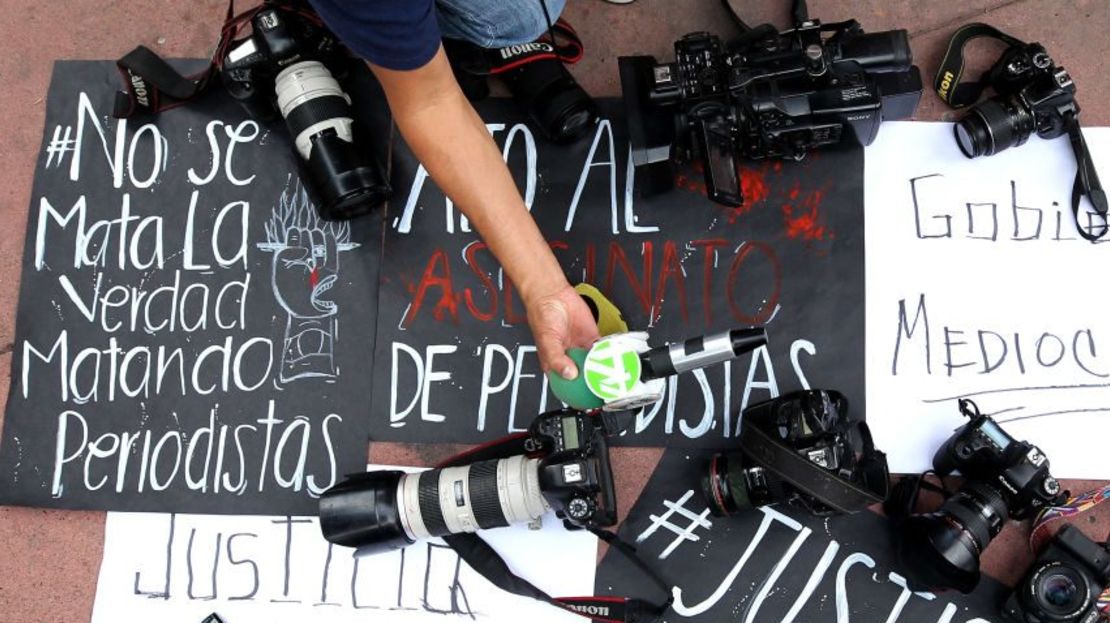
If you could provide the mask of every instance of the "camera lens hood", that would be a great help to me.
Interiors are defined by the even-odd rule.
[[[415,542],[404,530],[397,498],[398,487],[404,472],[393,470],[383,470],[354,475],[325,492],[319,500],[319,522],[323,535],[328,541],[339,545],[362,548],[370,553],[385,552],[402,548]]]
[[[971,534],[961,526],[942,513],[925,514],[908,517],[902,526],[898,547],[898,556],[913,582],[929,589],[952,588],[968,594],[978,584],[980,577],[980,552]]]

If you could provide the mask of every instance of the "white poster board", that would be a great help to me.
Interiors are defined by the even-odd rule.
[[[382,620],[399,623],[444,622],[449,616],[476,621],[544,621],[581,623],[582,618],[549,605],[502,591],[472,570],[439,539],[417,543],[400,551],[354,559],[352,549],[330,545],[322,538],[316,518],[304,517],[181,515],[110,512],[107,517],[104,552],[92,618],[92,623],[113,623],[117,621],[155,621],[159,623],[198,623],[214,611],[227,623],[266,621],[274,623],[359,622]],[[598,540],[586,531],[568,532],[551,513],[539,531],[520,525],[484,531],[482,535],[516,573],[555,597],[593,595]]]
[[[1049,457],[1053,475],[1066,478],[1110,478],[1104,443],[1110,436],[1110,291],[1107,287],[1110,246],[1089,243],[1078,236],[1070,205],[1076,166],[1067,137],[1045,141],[1033,136],[1026,145],[969,161],[959,152],[950,123],[885,123],[875,142],[865,150],[867,419],[894,472],[920,472],[931,467],[933,452],[967,419],[960,415],[955,398],[969,396],[1011,435],[1039,446]],[[1103,181],[1110,182],[1110,127],[1083,130]]]

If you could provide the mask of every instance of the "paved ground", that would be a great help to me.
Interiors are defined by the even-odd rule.
[[[9,376],[23,239],[32,173],[42,131],[45,95],[54,59],[114,59],[140,42],[166,56],[197,57],[209,53],[225,7],[223,0],[36,1],[0,0],[0,36],[5,52],[0,57],[0,128],[4,137],[0,166],[7,180],[0,195],[0,247],[0,380]],[[1021,38],[1039,40],[1069,69],[1077,83],[1087,125],[1110,125],[1110,75],[1100,61],[1110,47],[1110,3],[1105,0],[839,0],[810,0],[810,14],[828,23],[855,17],[869,30],[907,27],[922,74],[931,77],[947,37],[957,25],[970,21],[986,21]],[[65,512],[0,507],[0,619],[12,621],[85,621],[90,615],[102,547],[104,513]],[[705,29],[727,35],[733,26],[718,0],[641,0],[630,6],[615,6],[596,0],[571,0],[566,16],[576,25],[587,46],[586,58],[573,72],[594,95],[617,95],[616,57],[623,54],[642,53],[669,56],[673,40],[686,32]],[[661,453],[657,449],[618,450],[614,459],[624,509],[635,499]],[[1011,528],[986,552],[985,567],[1003,580],[1014,581],[1024,567],[1022,535]],[[731,0],[750,25],[770,20],[781,26],[787,24],[788,0]],[[448,451],[385,446],[372,449],[375,459],[417,463]],[[946,109],[932,93],[924,94],[918,119],[945,119]],[[1096,529],[1104,535],[1110,527],[1110,512],[1102,512]],[[976,42],[970,50],[988,55],[994,44]],[[0,400],[6,400],[7,381],[0,382]],[[1094,483],[1067,483],[1075,491]]]

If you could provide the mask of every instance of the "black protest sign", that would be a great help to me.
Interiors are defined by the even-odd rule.
[[[820,518],[786,505],[751,509],[723,519],[711,515],[699,484],[711,457],[708,453],[668,450],[618,531],[621,538],[636,545],[638,555],[670,585],[673,604],[660,621],[721,621],[800,623],[819,621],[899,621],[903,623],[986,623],[995,619],[1006,588],[985,576],[973,594],[913,592],[894,554],[892,525],[884,518],[867,510],[853,515]],[[642,597],[648,589],[641,572],[611,549],[599,566],[595,582],[598,593]]]
[[[638,192],[619,100],[600,100],[601,120],[584,138],[569,146],[547,144],[525,124],[525,115],[508,101],[483,101],[477,108],[500,146],[525,200],[571,282],[594,283],[621,308],[632,330],[648,330],[656,343],[679,340],[716,330],[766,324],[771,346],[727,364],[669,380],[665,399],[641,413],[625,444],[715,445],[736,434],[736,407],[809,385],[836,387],[862,403],[864,310],[862,150],[855,148],[822,151],[799,163],[746,163],[741,169],[748,203],[735,210],[708,201],[701,175],[694,167],[678,172],[673,191],[646,197]],[[477,442],[524,429],[536,414],[557,405],[540,370],[521,299],[483,242],[437,188],[402,143],[394,147],[395,200],[390,204],[383,259],[371,437],[375,440]]]
[[[113,62],[57,62],[48,96],[43,148],[38,161],[29,213],[10,389],[0,459],[0,502],[8,504],[123,510],[237,513],[314,513],[317,495],[345,474],[365,466],[367,409],[380,245],[380,217],[348,223],[322,222],[298,179],[296,159],[282,121],[261,124],[250,117],[218,87],[195,102],[151,119],[120,121],[108,117],[119,77]],[[389,119],[381,106],[362,106],[363,123],[388,133]],[[351,90],[369,102],[382,102],[364,74]]]

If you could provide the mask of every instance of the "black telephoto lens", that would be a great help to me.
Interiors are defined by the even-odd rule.
[[[1015,98],[994,97],[972,108],[967,115],[956,124],[954,129],[958,145],[963,153],[969,158],[994,155],[1010,147],[1024,144],[1035,129],[1035,120],[1023,102]]]
[[[499,74],[516,99],[529,113],[531,117],[548,139],[557,143],[565,143],[576,139],[589,129],[596,115],[596,108],[592,99],[577,83],[559,60],[544,59],[530,62]]]
[[[980,577],[980,554],[1001,529],[1008,516],[1008,505],[1000,493],[987,484],[972,481],[949,499],[936,512],[912,516],[905,520],[899,545],[899,557],[904,563],[909,576],[917,583],[930,589],[952,588],[968,594],[977,584]]]
[[[405,473],[393,470],[384,470],[355,475],[327,490],[320,499],[319,521],[323,536],[330,542],[345,546],[365,548],[374,553],[385,552],[402,548],[415,542],[406,532],[403,525],[397,498],[399,484]]]

